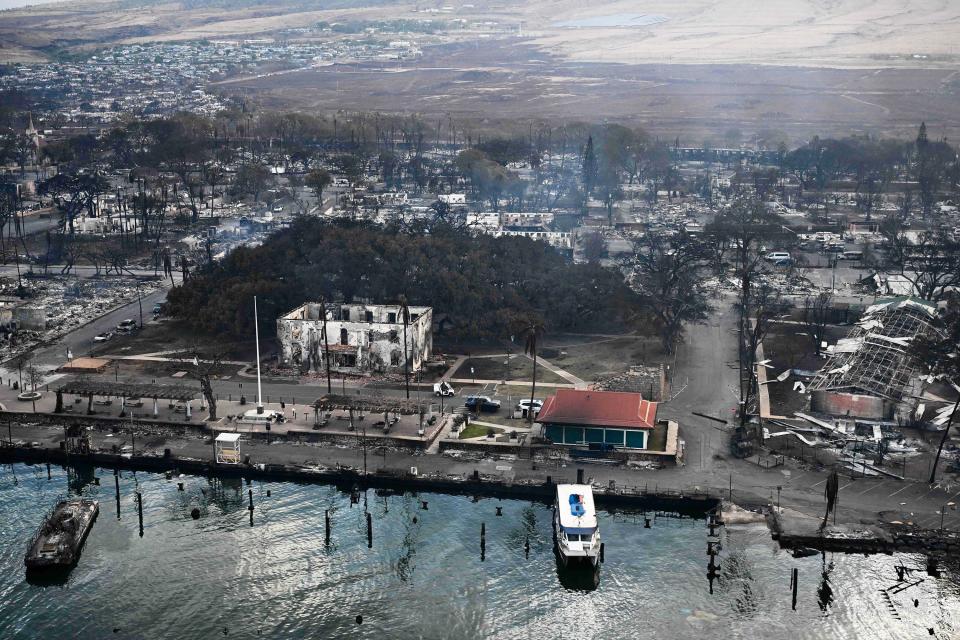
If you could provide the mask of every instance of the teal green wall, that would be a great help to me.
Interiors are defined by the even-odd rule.
[[[606,443],[618,447],[624,447],[638,449],[645,449],[647,442],[647,434],[645,430],[616,429],[595,427],[586,428],[547,424],[545,428],[545,436],[555,444],[580,445],[592,443]]]

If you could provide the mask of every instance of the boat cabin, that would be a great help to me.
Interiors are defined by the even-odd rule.
[[[592,545],[598,529],[598,525],[592,491],[589,485],[563,484],[557,486],[557,502],[556,506],[558,527],[557,536],[569,547],[587,548]]]

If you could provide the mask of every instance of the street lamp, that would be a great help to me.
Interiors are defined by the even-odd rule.
[[[945,515],[946,507],[954,507],[956,503],[952,502],[948,502],[941,507],[940,512],[941,517],[940,530],[940,534],[943,535],[944,523],[944,519]]]
[[[134,277],[134,281],[137,292],[139,312],[139,317],[140,321],[139,325],[142,330],[143,326],[143,313],[141,292],[139,279],[137,277],[129,268],[125,267],[124,268],[130,275]]]
[[[418,436],[422,437],[424,435],[423,422],[423,411],[421,401],[421,380],[422,368],[417,371],[417,400],[419,420]]]

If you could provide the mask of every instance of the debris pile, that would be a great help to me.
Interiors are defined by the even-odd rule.
[[[666,378],[663,365],[653,366],[646,366],[640,365],[631,367],[628,371],[622,373],[598,377],[593,386],[596,390],[640,393],[645,399],[655,402],[662,402],[666,393]]]

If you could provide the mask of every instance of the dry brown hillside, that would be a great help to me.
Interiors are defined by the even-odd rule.
[[[845,67],[904,66],[945,67],[957,64],[957,36],[960,31],[960,3],[947,0],[652,0],[639,3],[634,0],[526,0],[522,2],[461,2],[403,3],[369,0],[275,2],[239,0],[176,2],[120,2],[80,0],[0,13],[0,59],[41,58],[50,47],[73,49],[114,42],[185,40],[212,37],[264,35],[325,20],[359,17],[371,19],[425,17],[425,10],[451,6],[451,12],[431,14],[441,18],[491,22],[519,30],[539,48],[556,56],[579,61],[629,63],[723,63]]]

